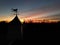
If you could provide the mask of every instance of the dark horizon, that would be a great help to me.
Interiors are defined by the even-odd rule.
[[[2,22],[0,24],[0,40],[1,42],[0,43],[4,44],[2,45],[6,44],[11,45],[11,44],[16,45],[23,43],[27,42],[31,43],[33,42],[32,41],[38,42],[36,40],[42,41],[43,42],[42,43],[46,42],[46,45],[48,41],[55,42],[53,41],[58,42],[54,40],[58,40],[60,39],[59,34],[60,36],[60,22],[54,23],[30,23],[32,22],[28,23],[23,22],[25,23],[22,24],[19,20],[17,16],[12,20],[12,21],[8,23]],[[40,45],[41,43],[41,42],[39,43]],[[51,37],[51,38],[50,39],[50,37]],[[57,37],[58,38],[56,38],[56,37]],[[26,42],[24,42],[24,41],[25,41]],[[50,44],[50,43],[49,42],[49,44]],[[54,38],[55,38],[55,39],[54,39]],[[30,41],[31,41],[31,42],[30,42]]]

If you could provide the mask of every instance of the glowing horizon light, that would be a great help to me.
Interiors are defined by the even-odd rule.
[[[20,19],[20,20],[23,25],[24,20],[25,19]]]
[[[55,20],[45,19],[29,19],[24,21],[26,22],[24,23],[31,23],[29,22],[34,23],[44,23],[42,22],[47,23],[54,23],[59,22],[59,20]]]

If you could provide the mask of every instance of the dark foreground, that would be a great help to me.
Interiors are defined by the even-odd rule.
[[[11,23],[1,22],[0,25],[0,39],[1,43],[0,44],[2,43],[2,45],[6,44],[9,45],[10,44],[11,45],[11,44],[16,45],[20,44],[18,45],[22,44],[20,43],[24,44],[22,43],[27,44],[27,43],[32,44],[32,43],[35,44],[39,44],[37,43],[42,44],[48,44],[46,43],[51,44],[53,43],[54,45],[55,43],[59,44],[60,40],[60,22],[56,23],[22,23],[24,24],[18,23]],[[22,32],[21,34],[21,30],[23,30]],[[22,35],[22,39],[21,37]]]
[[[55,43],[59,42],[60,36],[59,37],[60,33],[60,23],[50,23],[52,24],[46,23],[37,24],[35,23],[36,24],[28,23],[30,24],[25,24],[24,29],[23,27],[24,31],[24,40],[28,39],[26,40],[29,41],[29,40],[39,42],[42,43],[40,42],[44,43],[45,41],[46,45],[49,41],[49,44],[54,42]],[[26,27],[25,28],[25,26],[26,26]],[[36,41],[36,40],[37,40],[38,41]]]

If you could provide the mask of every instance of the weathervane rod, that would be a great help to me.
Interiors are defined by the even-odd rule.
[[[12,11],[15,12],[16,17],[17,15],[18,9],[13,9],[12,7]]]

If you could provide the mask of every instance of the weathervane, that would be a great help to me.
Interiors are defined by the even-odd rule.
[[[17,16],[18,9],[13,9],[12,7],[12,10],[15,14]]]

